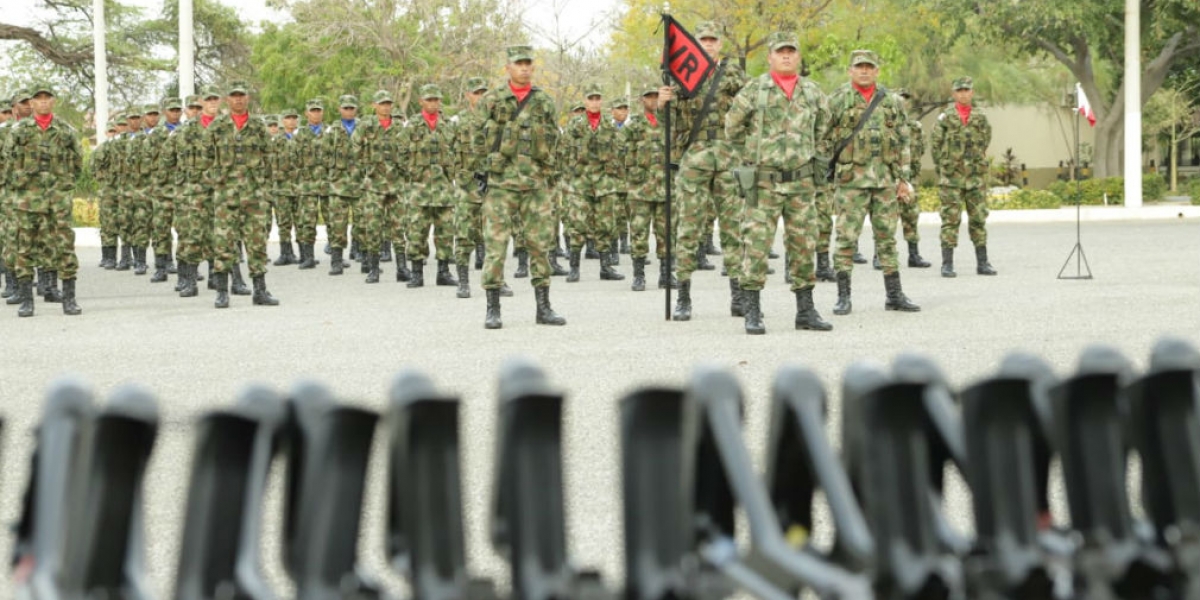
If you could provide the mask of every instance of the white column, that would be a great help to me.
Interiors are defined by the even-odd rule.
[[[106,139],[108,112],[109,114],[106,48],[106,20],[104,6],[104,0],[93,0],[93,13],[94,31],[93,36],[94,66],[94,105],[97,146],[103,143]]]
[[[179,48],[178,52],[179,70],[179,93],[186,101],[186,96],[195,94],[194,69],[194,47],[193,0],[179,0],[179,14],[178,18],[179,30]]]
[[[1125,95],[1124,133],[1125,137],[1124,152],[1124,187],[1125,207],[1130,208],[1141,208],[1143,203],[1142,188],[1142,117],[1141,94],[1140,29],[1140,2],[1136,0],[1126,0],[1125,15],[1125,66],[1124,71]]]

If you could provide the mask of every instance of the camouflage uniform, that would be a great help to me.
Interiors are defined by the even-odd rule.
[[[4,161],[0,159],[0,262],[3,266],[5,284],[2,297],[11,298],[17,295],[15,272],[16,254],[16,228],[14,218],[12,197],[14,193],[6,180],[10,166]],[[14,113],[11,119],[0,125],[0,155],[2,153],[6,139],[17,123],[16,115]],[[13,105],[28,97],[28,91],[19,91],[11,96],[11,100],[6,96],[1,99],[6,109],[11,109]]]
[[[670,285],[670,266],[666,259],[666,235],[664,160],[663,135],[656,113],[639,116],[631,116],[623,129],[626,145],[625,161],[629,203],[632,213],[632,221],[630,230],[632,259],[634,268],[634,279],[631,286],[634,291],[642,291],[644,287],[644,269],[649,251],[649,239],[652,227],[656,240],[656,253],[659,260],[660,274],[658,285],[660,289]],[[644,91],[643,96],[653,93],[657,96],[657,88]]]
[[[455,259],[459,288],[458,297],[465,298],[470,296],[468,280],[471,251],[476,251],[480,268],[483,260],[482,209],[483,196],[479,193],[476,176],[485,170],[480,149],[484,143],[478,113],[471,109],[458,115],[456,148],[458,153],[458,172],[455,179],[460,191],[455,217]],[[488,90],[484,79],[475,77],[467,81],[467,93],[474,93]]]
[[[409,282],[411,275],[407,265],[408,234],[410,211],[410,185],[400,177],[402,158],[399,153],[404,129],[407,123],[407,117],[403,113],[403,107],[394,105],[392,112],[393,125],[388,131],[390,145],[395,149],[390,158],[392,171],[397,174],[393,181],[395,192],[395,203],[385,203],[381,224],[383,240],[393,240],[395,249],[396,282]]]
[[[895,240],[895,227],[900,215],[896,190],[898,181],[910,181],[911,158],[908,119],[898,98],[877,84],[871,92],[885,94],[864,126],[839,155],[835,175],[837,190],[837,253],[834,260],[838,283],[838,301],[834,314],[848,314],[850,310],[850,274],[864,218],[870,216],[875,239],[875,246],[884,272],[888,298],[885,308],[909,311],[920,310],[904,296],[900,286]],[[846,83],[829,97],[831,116],[830,143],[836,143],[849,137],[870,103],[852,84]],[[851,56],[851,68],[866,64],[878,68],[879,57],[871,50],[855,50]]]
[[[961,215],[964,205],[967,211],[969,236],[976,249],[978,274],[995,275],[987,259],[987,244],[986,221],[989,213],[986,190],[988,172],[987,163],[987,149],[991,140],[991,127],[986,116],[979,108],[971,107],[965,124],[960,116],[956,105],[952,105],[940,114],[932,136],[931,151],[938,177],[941,225],[940,239],[943,255],[943,276],[953,277],[953,251],[957,246]],[[972,78],[964,77],[954,81],[954,91],[973,89]]]
[[[0,162],[7,170],[4,188],[8,190],[10,209],[9,213],[15,233],[9,240],[15,241],[15,262],[12,266],[16,277],[21,304],[17,314],[22,317],[32,316],[34,308],[32,280],[35,264],[46,267],[51,284],[56,274],[63,279],[62,301],[64,314],[75,315],[82,313],[75,299],[75,281],[79,265],[74,249],[75,236],[72,226],[73,191],[82,166],[82,152],[76,131],[63,120],[53,117],[44,130],[31,116],[22,120],[8,130],[0,156]],[[33,87],[31,97],[54,93],[47,85]]]
[[[332,249],[330,275],[341,275],[343,266],[342,257],[343,249],[349,248],[348,233],[355,208],[362,194],[362,170],[354,159],[353,135],[358,123],[357,119],[338,119],[320,137],[320,154],[323,159],[329,186],[328,210],[324,216],[330,245]],[[350,95],[342,95],[339,100],[339,108],[358,108],[357,98]]]
[[[319,217],[319,210],[329,193],[327,168],[320,149],[322,139],[327,129],[325,124],[311,125],[306,122],[299,127],[292,140],[295,145],[296,167],[298,171],[296,181],[298,197],[294,219],[297,241],[300,252],[300,269],[311,269],[318,265],[313,248],[316,238],[316,230]],[[306,115],[315,110],[323,111],[323,102],[318,99],[311,99],[306,104]]]
[[[353,137],[356,159],[365,174],[364,192],[355,224],[355,232],[366,259],[365,264],[368,270],[368,283],[377,283],[379,278],[379,263],[383,242],[391,239],[391,234],[385,238],[384,224],[386,215],[394,211],[397,200],[396,167],[398,138],[391,134],[391,129],[402,126],[389,115],[387,121],[382,123],[376,115],[361,118]],[[374,104],[395,104],[389,92],[382,90],[376,92],[373,97]]]
[[[275,196],[272,204],[279,237],[280,255],[273,264],[279,266],[295,264],[299,262],[293,248],[295,217],[298,207],[300,173],[298,166],[297,145],[293,139],[299,129],[294,132],[281,131],[272,140],[271,160],[272,172],[271,176],[275,189]],[[281,114],[282,118],[299,117],[298,111],[286,108]]]
[[[128,242],[133,248],[135,275],[144,275],[147,271],[146,253],[150,242],[153,208],[152,194],[153,190],[150,174],[156,170],[150,142],[152,130],[146,126],[146,115],[160,112],[157,106],[147,105],[140,111],[143,117],[143,125],[140,131],[134,133],[126,146],[127,200],[125,207]]]
[[[210,272],[213,265],[212,231],[213,217],[213,189],[209,176],[213,166],[213,149],[206,143],[205,134],[204,114],[181,125],[168,139],[168,151],[164,154],[165,160],[174,160],[163,164],[163,170],[172,173],[177,194],[175,224],[178,234],[177,259],[179,263],[179,296],[184,297],[194,297],[198,295],[196,284],[200,279],[198,268],[200,261],[210,260]],[[206,99],[219,98],[220,94],[213,88],[205,90],[200,96]]]
[[[458,170],[457,132],[454,123],[438,113],[430,117],[434,122],[430,125],[425,112],[410,116],[400,138],[402,179],[408,182],[410,191],[408,198],[411,213],[409,222],[407,255],[411,262],[412,278],[407,287],[421,287],[423,283],[423,267],[428,255],[430,231],[432,227],[436,260],[438,264],[437,285],[458,285],[449,272],[449,262],[452,257],[454,234],[454,209],[459,201],[459,189],[454,180]],[[436,85],[426,84],[420,88],[421,100],[442,99],[441,91]]]
[[[610,248],[618,239],[620,218],[619,195],[624,189],[624,160],[623,156],[624,136],[609,119],[600,114],[586,114],[571,118],[560,141],[562,161],[558,167],[568,183],[567,208],[567,231],[571,270],[568,281],[578,281],[582,250],[587,240],[593,241],[600,250],[601,269],[599,277],[603,280],[620,280],[625,278],[613,269],[617,253]],[[600,91],[594,86],[586,92],[585,97],[601,96]],[[596,126],[592,126],[589,119],[595,120]]]
[[[171,183],[172,173],[163,168],[168,138],[182,125],[168,123],[165,119],[148,134],[143,143],[147,159],[143,166],[144,174],[148,182],[147,188],[152,200],[151,242],[155,253],[155,272],[150,281],[155,282],[166,281],[168,272],[174,272],[173,259],[173,228],[175,217],[175,199],[178,191]],[[164,102],[163,112],[174,108],[183,109],[182,99],[174,98]]]
[[[118,242],[114,211],[116,206],[116,191],[113,186],[112,176],[114,151],[112,141],[105,141],[93,150],[90,157],[90,167],[93,178],[97,183],[99,229],[102,253],[101,267],[107,269],[116,268],[116,249]],[[115,132],[116,122],[119,118],[114,120],[112,128]]]
[[[792,289],[797,298],[796,328],[826,330],[833,328],[822,320],[813,305],[812,292],[816,280],[813,262],[817,241],[816,179],[828,160],[818,157],[826,151],[830,112],[824,96],[814,83],[798,77],[790,95],[766,73],[748,82],[739,93],[725,118],[726,137],[738,150],[737,163],[757,165],[757,193],[746,198],[742,229],[742,263],[739,282],[742,293],[740,310],[745,315],[747,333],[764,333],[759,295],[766,283],[769,253],[774,240],[778,222],[782,218]],[[767,38],[770,52],[800,48],[796,36],[787,32],[777,32]]]
[[[130,235],[130,215],[134,201],[131,190],[133,185],[131,171],[129,164],[129,155],[136,136],[132,122],[128,121],[130,115],[126,114],[125,118],[129,125],[128,131],[110,141],[112,158],[111,176],[114,190],[114,223],[117,237],[119,241],[117,270],[122,271],[130,269],[134,261],[132,251],[133,245]],[[140,115],[141,111],[133,111]]]
[[[486,252],[483,284],[487,297],[486,329],[501,328],[499,293],[504,284],[504,264],[508,240],[513,235],[514,219],[518,219],[529,255],[537,307],[536,323],[562,325],[566,321],[552,310],[548,296],[551,277],[549,254],[553,249],[556,230],[549,183],[555,172],[555,154],[559,133],[556,121],[557,111],[554,101],[548,94],[535,86],[529,90],[523,100],[519,100],[510,82],[486,94],[477,108],[484,132],[484,145],[480,152],[487,152],[486,162],[490,189],[482,206]],[[506,51],[510,69],[521,69],[526,61],[532,62],[532,48],[528,46],[510,46]],[[512,118],[523,101],[524,107],[516,118]]]

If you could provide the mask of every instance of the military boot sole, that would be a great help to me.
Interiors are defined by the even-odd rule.
[[[885,302],[885,310],[888,311],[911,312],[920,312],[921,308],[917,305],[909,303],[901,303]]]
[[[928,268],[932,266],[931,262],[925,261],[921,256],[914,256],[910,255],[908,259],[908,267],[913,268]]]

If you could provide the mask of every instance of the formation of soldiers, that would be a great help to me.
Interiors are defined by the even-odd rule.
[[[768,73],[750,79],[736,63],[724,58],[700,92],[685,100],[671,86],[647,86],[636,101],[608,100],[598,85],[588,86],[564,124],[551,96],[535,85],[533,48],[517,45],[506,49],[506,82],[492,89],[484,78],[470,78],[458,116],[443,115],[443,92],[433,83],[419,87],[419,113],[405,116],[387,90],[374,93],[366,115],[353,94],[338,98],[336,119],[328,119],[321,98],[275,115],[250,116],[250,88],[242,81],[116,114],[104,143],[92,153],[92,172],[99,185],[102,268],[148,274],[148,251],[154,251],[152,282],[164,282],[174,273],[180,297],[198,296],[201,263],[207,263],[207,287],[216,292],[215,307],[226,308],[232,295],[251,295],[254,305],[278,305],[266,285],[268,234],[277,225],[281,250],[273,265],[313,269],[320,264],[315,248],[318,222],[327,226],[329,275],[341,275],[357,259],[368,284],[381,281],[381,263],[396,262],[395,279],[413,288],[424,286],[424,268],[432,253],[438,286],[455,286],[457,298],[469,298],[471,253],[487,299],[486,328],[501,328],[500,297],[512,295],[503,273],[511,241],[519,277],[532,278],[538,324],[564,325],[548,299],[552,276],[579,282],[582,258],[599,258],[601,280],[621,281],[619,253],[632,254],[632,291],[645,291],[651,233],[657,241],[658,288],[678,288],[674,320],[691,319],[691,277],[696,270],[715,270],[707,256],[720,255],[730,288],[731,315],[743,318],[748,334],[765,333],[759,297],[770,270],[771,246],[780,222],[784,229],[787,278],[797,299],[796,329],[831,330],[811,300],[816,281],[837,281],[836,315],[851,313],[851,275],[864,219],[872,219],[877,267],[884,272],[887,310],[919,311],[901,289],[895,238],[896,220],[903,221],[911,268],[931,266],[919,254],[914,182],[925,146],[920,123],[905,109],[906,94],[879,86],[880,58],[868,49],[852,52],[848,82],[828,95],[799,75],[800,48],[794,33],[778,32],[769,36]],[[2,239],[8,302],[31,316],[35,294],[78,315],[69,186],[81,166],[75,133],[57,119],[47,128],[25,108],[30,100],[54,94],[42,86],[12,97],[12,119],[0,131],[5,170]],[[995,275],[986,251],[986,150],[991,134],[985,115],[972,106],[972,81],[962,77],[953,83],[955,103],[939,116],[931,145],[942,206],[942,276],[954,277],[953,255],[964,205],[980,274]],[[673,120],[673,223],[666,223],[662,122],[667,110]],[[721,56],[721,29],[712,22],[698,25],[695,35],[710,56]],[[664,239],[669,225],[675,237],[674,262],[668,261]],[[252,284],[248,288],[240,270],[244,254]],[[47,140],[63,148],[39,156]]]

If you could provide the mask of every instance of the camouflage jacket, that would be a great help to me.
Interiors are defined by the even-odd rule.
[[[8,172],[7,187],[13,195],[11,207],[23,211],[44,213],[61,210],[64,203],[68,208],[72,201],[76,180],[82,168],[82,150],[75,130],[61,118],[54,118],[44,132],[32,117],[20,120],[7,134],[0,156],[0,164],[4,164]]]
[[[626,142],[625,163],[626,178],[630,193],[630,199],[647,202],[661,202],[665,201],[663,131],[660,123],[652,123],[645,115],[632,115],[622,129]]]
[[[213,166],[208,170],[209,180],[216,192],[239,196],[245,200],[260,200],[266,198],[267,164],[270,135],[261,119],[249,118],[239,131],[230,115],[223,115],[216,118],[204,132],[204,143],[209,149],[213,158]]]
[[[101,144],[92,151],[89,158],[89,167],[91,171],[93,179],[97,182],[99,192],[103,194],[107,192],[111,184],[109,171],[110,167],[111,147],[109,141]],[[0,148],[3,146],[3,138],[0,136]]]
[[[922,123],[918,120],[910,117],[909,121],[910,131],[910,153],[912,158],[912,162],[910,168],[910,173],[914,186],[919,178],[922,170],[922,158],[925,152],[925,140]]]
[[[330,195],[346,198],[357,198],[362,195],[363,172],[355,158],[353,136],[339,119],[326,127],[318,145],[325,166]],[[361,121],[356,119],[354,129],[356,133]]]
[[[288,197],[298,196],[298,157],[296,153],[297,144],[294,139],[299,129],[289,138],[286,132],[281,132],[273,137],[270,144],[270,177],[273,183],[277,195]]]
[[[398,138],[392,130],[404,127],[399,119],[393,119],[389,127],[385,129],[376,116],[369,116],[359,120],[353,137],[355,161],[364,174],[366,190],[381,194],[394,194],[398,192],[396,183],[397,171],[397,146]]]
[[[799,79],[790,99],[768,73],[749,81],[735,99],[725,118],[725,134],[735,148],[736,164],[755,164],[763,172],[791,173],[813,183],[815,175],[824,171],[816,166],[827,164],[829,126],[831,115],[826,98],[816,84],[806,79]],[[774,188],[780,193],[799,194],[804,187],[800,181],[777,182]]]
[[[458,134],[454,123],[440,114],[435,128],[431,129],[421,113],[410,116],[399,137],[399,153],[401,158],[403,178],[411,187],[409,202],[415,206],[453,206],[459,197],[459,191],[453,179],[459,170],[457,143]]]
[[[725,116],[733,104],[734,99],[747,81],[747,76],[736,62],[726,58],[721,61],[723,72],[710,109],[704,117],[691,146],[688,150],[699,150],[714,141],[724,140],[725,136]],[[679,90],[675,88],[676,98],[669,104],[672,108],[672,150],[673,162],[679,163],[685,145],[704,104],[704,100],[713,84],[716,74],[715,69],[703,87],[694,97],[685,100],[678,96]]]
[[[162,168],[163,158],[171,131],[164,122],[148,132],[141,139],[138,164],[140,180],[143,186],[149,188],[155,196],[165,196],[174,195],[174,191],[170,185],[170,174]]]
[[[109,141],[110,147],[110,180],[116,194],[128,194],[133,187],[128,160],[129,148],[136,138],[133,133],[126,133],[115,137]]]
[[[482,196],[478,195],[475,174],[484,172],[486,168],[483,133],[479,113],[473,110],[469,110],[459,114],[456,126],[457,135],[456,148],[458,155],[458,166],[459,170],[456,176],[456,182],[465,193],[470,201],[476,203],[482,202]]]
[[[186,122],[168,138],[168,152],[164,154],[164,168],[167,172],[174,172],[176,184],[181,188],[181,193],[202,194],[211,190],[211,184],[207,177],[214,163],[213,148],[206,143],[205,137],[206,129],[199,118]],[[165,162],[174,160],[174,165]]]
[[[900,100],[880,86],[874,92],[885,94],[864,126],[839,155],[835,182],[839,187],[858,189],[881,189],[894,187],[897,181],[910,179],[911,158],[908,119]],[[831,94],[828,101],[831,113],[829,143],[833,145],[850,136],[869,103],[850,83],[845,83]]]
[[[977,107],[973,107],[967,123],[963,124],[955,106],[952,104],[938,116],[931,142],[931,153],[938,175],[938,185],[957,188],[981,188],[986,185],[988,172],[987,149],[990,143],[992,131],[986,115]]]
[[[485,156],[489,174],[489,186],[517,191],[548,189],[555,170],[556,147],[559,139],[559,131],[556,120],[557,112],[553,98],[546,92],[535,86],[525,100],[527,104],[515,121],[512,117],[518,108],[518,100],[507,82],[485,94],[476,110],[478,121],[483,129],[483,145],[480,150],[481,156]]]
[[[598,197],[610,194],[626,192],[623,154],[625,134],[614,125],[611,119],[601,117],[597,127],[593,131],[586,114],[571,118],[560,141],[562,149],[562,163],[560,167],[572,193],[590,197]]]
[[[296,167],[298,171],[295,181],[298,195],[305,196],[328,196],[330,192],[329,184],[326,178],[327,171],[324,160],[320,153],[320,143],[327,130],[327,125],[322,124],[319,129],[319,133],[314,133],[310,125],[306,123],[300,126],[293,137],[292,141],[295,145]]]

